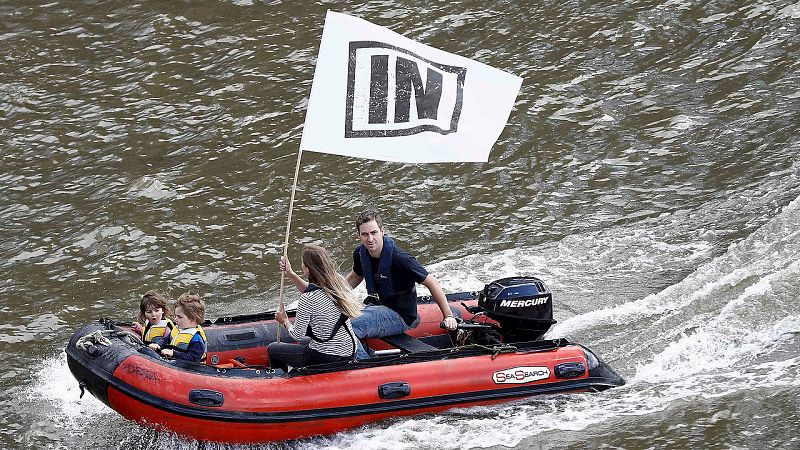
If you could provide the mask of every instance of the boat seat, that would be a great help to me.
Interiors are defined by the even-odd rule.
[[[386,336],[379,338],[383,341],[407,353],[412,353],[436,350],[439,350],[435,347],[425,343],[420,340],[405,333],[401,333],[401,334]]]

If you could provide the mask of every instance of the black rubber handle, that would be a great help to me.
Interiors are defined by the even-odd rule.
[[[224,397],[222,393],[217,391],[204,389],[195,389],[190,391],[189,398],[190,403],[210,407],[218,407],[223,405],[224,401]]]
[[[394,399],[409,396],[411,391],[410,386],[407,382],[393,382],[391,383],[387,383],[379,386],[378,390],[378,394],[381,399]]]

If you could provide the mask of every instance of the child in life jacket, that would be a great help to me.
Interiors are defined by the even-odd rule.
[[[205,363],[207,344],[207,339],[200,325],[204,321],[205,305],[200,295],[190,292],[182,294],[175,302],[175,322],[179,330],[167,347],[160,350],[161,355],[190,362]]]
[[[133,331],[140,335],[143,341],[155,350],[161,347],[168,345],[177,333],[177,328],[170,319],[170,311],[167,305],[166,299],[158,292],[154,290],[150,290],[143,295],[140,301],[140,309],[139,322],[133,322],[132,327]]]

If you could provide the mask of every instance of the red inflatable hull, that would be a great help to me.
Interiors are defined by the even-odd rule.
[[[507,401],[525,396],[522,392],[502,392],[512,384],[498,384],[493,376],[495,372],[512,370],[518,367],[547,367],[550,377],[525,384],[532,392],[538,386],[541,393],[589,389],[586,385],[571,382],[572,389],[547,385],[555,383],[554,364],[566,362],[587,362],[579,346],[570,346],[542,353],[500,355],[494,359],[489,355],[458,359],[343,371],[289,378],[245,379],[232,376],[208,376],[177,370],[166,370],[158,364],[143,357],[130,357],[114,373],[119,380],[139,389],[138,395],[130,395],[112,388],[108,392],[109,406],[129,419],[166,429],[201,440],[242,443],[293,439],[328,434],[391,417],[441,411],[450,408]],[[222,393],[226,402],[220,407],[200,407],[187,402],[190,390],[207,389]],[[400,401],[379,398],[378,389],[382,384],[408,382],[411,393]],[[167,402],[191,409],[196,415],[178,414],[142,401],[147,396],[159,397]],[[224,411],[231,414],[209,414],[211,419],[203,417],[211,411],[217,413]],[[477,394],[478,401],[470,401],[470,394]],[[572,381],[589,378],[588,373]]]
[[[540,394],[607,389],[625,383],[621,378],[585,348],[562,339],[487,346],[477,345],[454,347],[450,344],[436,348],[427,344],[423,348],[349,364],[343,367],[309,368],[286,373],[258,365],[266,362],[265,335],[274,330],[274,322],[263,320],[227,320],[205,327],[209,340],[209,361],[216,360],[220,365],[196,365],[161,359],[128,333],[106,323],[90,324],[75,333],[66,348],[70,369],[82,386],[126,418],[160,429],[171,430],[181,435],[205,441],[240,443],[280,441],[328,434],[387,418],[442,411],[450,408],[497,403]],[[422,339],[450,339],[438,325],[441,314],[430,305],[420,305],[422,323],[412,332]],[[96,335],[98,331],[106,335],[111,345],[77,345],[78,341]]]

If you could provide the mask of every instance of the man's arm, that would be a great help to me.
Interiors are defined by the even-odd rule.
[[[358,275],[353,271],[351,270],[345,277],[346,282],[349,284],[352,289],[354,289],[363,281],[363,277]]]
[[[434,276],[429,274],[422,283],[430,292],[432,297],[439,307],[443,315],[443,322],[448,330],[452,330],[456,329],[457,323],[450,308],[446,297],[437,280]]]

